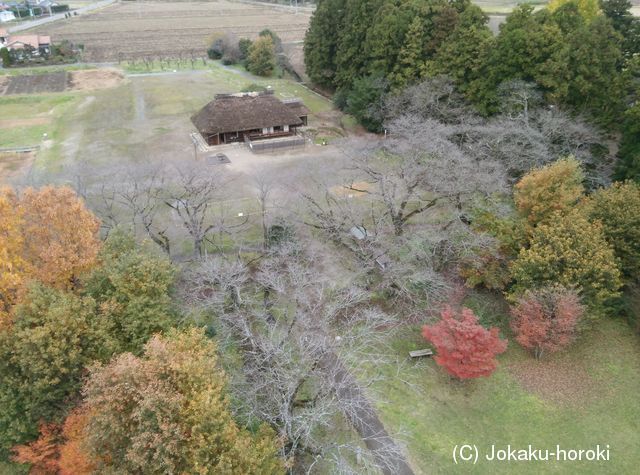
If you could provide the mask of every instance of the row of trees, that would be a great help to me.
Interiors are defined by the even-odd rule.
[[[537,100],[589,116],[599,124],[617,127],[621,115],[625,115],[618,179],[637,177],[638,161],[637,99],[638,55],[640,48],[640,23],[630,12],[630,3],[626,0],[559,1],[537,12],[529,4],[518,7],[507,18],[496,37],[487,26],[487,18],[478,7],[467,1],[390,2],[383,0],[322,0],[315,12],[305,39],[305,62],[307,73],[316,84],[336,91],[336,104],[353,115],[371,131],[381,131],[383,121],[375,115],[383,96],[392,95],[428,76],[445,75],[451,77],[458,91],[484,115],[492,115],[502,111],[502,84],[515,81],[529,82],[538,93]]]
[[[220,59],[226,65],[241,63],[252,73],[259,76],[271,76],[279,68],[283,70],[290,68],[279,37],[268,28],[259,33],[258,37],[255,41],[245,38],[237,39],[232,33],[216,37],[207,52],[210,59]]]

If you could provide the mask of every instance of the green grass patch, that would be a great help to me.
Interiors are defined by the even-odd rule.
[[[5,128],[0,129],[0,148],[28,146],[38,145],[43,139],[43,134],[51,130],[50,125],[36,125],[38,126]]]
[[[36,66],[31,67],[9,68],[0,68],[0,75],[16,76],[25,75],[33,75],[46,74],[63,71],[70,71],[92,69],[96,68],[89,65],[79,64],[66,64],[64,65]]]
[[[44,134],[48,134],[46,139],[56,141],[64,131],[66,115],[82,96],[78,94],[70,94],[63,93],[59,94],[24,95],[0,97],[0,117],[15,119],[47,118],[48,124],[22,125],[0,129],[0,148],[38,145],[45,139]]]
[[[16,95],[18,96],[0,96],[0,117],[16,119],[19,118],[30,118],[57,113],[56,108],[67,105],[77,97],[77,94],[59,93],[61,94]]]
[[[376,368],[375,372],[385,377],[373,386],[386,400],[378,406],[381,417],[390,431],[406,434],[411,461],[417,472],[436,473],[634,473],[640,461],[640,412],[636,401],[640,390],[640,356],[637,337],[624,321],[607,319],[602,321],[564,353],[552,356],[538,363],[512,340],[506,353],[500,357],[500,367],[491,377],[463,383],[452,381],[432,360],[408,361],[408,351],[428,346],[421,337],[419,326],[409,328],[390,342],[398,358],[404,362],[399,372],[395,365]],[[475,444],[485,454],[493,443],[498,447],[526,447],[530,444],[538,448],[554,449],[558,443],[565,449],[589,449],[598,444],[611,446],[611,460],[607,462],[489,462],[481,457],[476,465],[454,465],[451,452],[456,444]],[[527,380],[527,371],[539,376]]]

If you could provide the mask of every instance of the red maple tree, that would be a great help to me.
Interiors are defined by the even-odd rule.
[[[540,358],[544,352],[555,352],[569,345],[575,338],[578,321],[584,313],[584,309],[577,294],[573,291],[561,288],[549,288],[532,291],[528,291],[518,299],[517,303],[511,310],[511,327],[516,336],[516,341],[524,347],[533,351],[536,358]]]
[[[437,353],[434,360],[450,374],[460,379],[467,379],[490,375],[497,367],[496,355],[506,351],[507,341],[499,338],[499,329],[494,327],[488,330],[481,326],[472,310],[463,308],[460,316],[456,316],[450,307],[446,307],[441,314],[441,320],[434,325],[430,326],[425,325],[422,330],[423,337],[434,345]]]

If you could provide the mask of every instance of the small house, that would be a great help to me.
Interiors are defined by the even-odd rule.
[[[307,124],[308,110],[300,100],[281,101],[273,95],[273,91],[230,94],[219,94],[196,114],[190,118],[208,145],[215,145],[270,138],[291,136],[296,134],[298,128]]]
[[[42,54],[47,55],[51,53],[51,40],[49,36],[41,35],[12,35],[7,38],[5,45],[9,50],[16,50],[27,49],[32,51],[35,56]]]

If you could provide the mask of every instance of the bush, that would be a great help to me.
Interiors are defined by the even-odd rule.
[[[383,78],[375,76],[367,76],[356,79],[347,97],[345,110],[356,118],[365,128],[371,132],[381,132],[382,128],[383,114],[381,108],[382,99],[388,88],[388,82]]]
[[[244,61],[248,58],[249,54],[249,51],[253,43],[250,39],[246,38],[241,38],[238,43],[238,45],[240,52],[240,60]]]
[[[221,61],[223,65],[232,65],[237,63],[237,62],[234,58],[227,55],[226,55],[222,57]]]
[[[264,92],[268,90],[266,87],[255,83],[252,83],[242,89],[241,92]]]
[[[516,336],[516,340],[524,347],[534,351],[535,358],[541,358],[544,352],[556,352],[568,346],[575,338],[579,321],[584,313],[584,307],[580,304],[580,299],[575,291],[556,286],[526,292],[518,299],[517,303],[511,310],[512,319],[511,327]]]
[[[253,43],[249,51],[249,56],[247,62],[247,68],[250,72],[259,76],[271,76],[275,68],[275,52],[272,39],[268,36],[262,36]]]
[[[2,66],[5,67],[10,67],[12,63],[12,61],[10,53],[8,49],[6,48],[1,48],[0,51],[0,59],[2,62]]]

